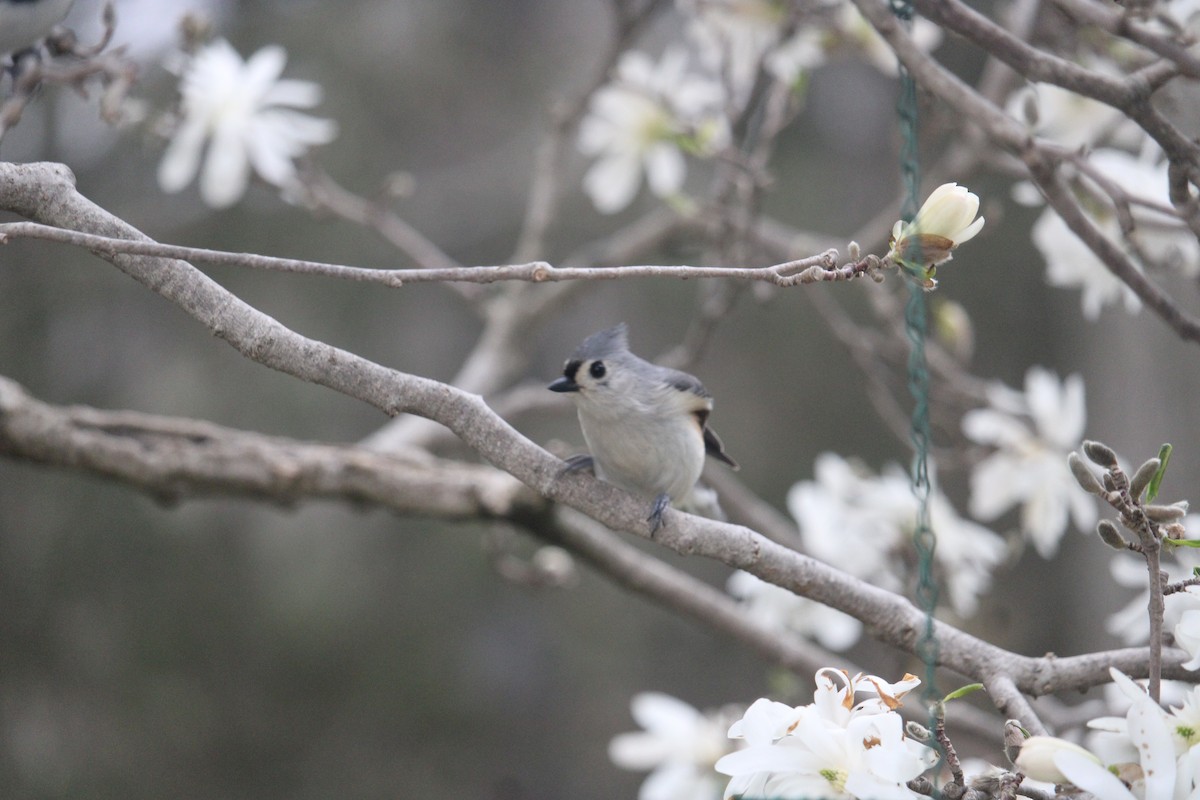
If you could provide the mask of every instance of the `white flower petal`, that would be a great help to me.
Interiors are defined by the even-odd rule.
[[[245,192],[249,178],[249,167],[248,154],[239,137],[237,131],[227,129],[218,132],[211,144],[201,177],[200,192],[206,203],[215,208],[225,208],[237,202]]]
[[[622,155],[600,157],[585,173],[583,184],[585,191],[601,213],[610,214],[623,210],[633,201],[640,185],[640,172],[636,161]]]
[[[268,182],[284,188],[294,180],[296,172],[293,161],[312,146],[333,140],[338,130],[332,121],[311,117],[292,108],[311,106],[320,100],[320,86],[309,81],[279,80],[286,62],[286,52],[279,46],[266,46],[244,62],[228,42],[218,39],[201,49],[188,61],[180,80],[182,121],[159,166],[159,182],[165,191],[178,191],[200,173],[202,199],[216,208],[232,205],[244,194],[252,168]],[[206,137],[212,137],[202,170],[199,166]]]
[[[1101,765],[1081,754],[1065,751],[1054,755],[1054,763],[1066,778],[1074,785],[1092,794],[1099,800],[1138,800],[1119,779]]]
[[[204,144],[207,133],[202,121],[197,119],[186,119],[176,132],[168,146],[159,165],[157,177],[160,188],[165,192],[172,193],[180,191],[194,179],[199,170]]]

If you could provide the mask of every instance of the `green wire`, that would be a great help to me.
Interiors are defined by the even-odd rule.
[[[931,480],[929,470],[929,451],[931,436],[929,411],[930,383],[925,350],[927,311],[924,287],[910,277],[908,281],[909,295],[905,313],[906,334],[911,346],[907,368],[908,387],[914,401],[910,432],[914,453],[911,473],[912,487],[919,504],[913,539],[918,558],[918,579],[915,591],[917,602],[926,615],[924,628],[916,643],[916,653],[925,667],[922,698],[928,706],[930,731],[934,730],[938,722],[940,695],[936,685],[936,668],[939,651],[934,625],[934,614],[940,593],[934,574],[935,535],[930,520]],[[900,166],[905,195],[901,216],[905,222],[912,221],[919,207],[918,107],[915,81],[901,64],[900,69],[900,91],[897,106],[901,137]],[[891,0],[890,5],[894,14],[905,23],[911,23],[914,12],[909,0]],[[912,263],[924,263],[920,252],[912,254]],[[934,739],[942,761],[946,756]],[[935,789],[934,798],[942,794]]]

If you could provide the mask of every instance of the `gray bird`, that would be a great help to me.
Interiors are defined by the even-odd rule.
[[[628,350],[627,326],[623,323],[587,337],[566,362],[562,376],[549,385],[550,391],[570,393],[577,406],[579,420],[590,454],[568,459],[568,471],[592,468],[597,477],[621,488],[654,499],[649,519],[652,534],[663,524],[664,511],[672,504],[687,510],[700,510],[712,493],[696,485],[708,454],[737,470],[738,466],[725,452],[719,437],[706,423],[714,405],[710,394],[696,377],[684,372],[651,364]]]

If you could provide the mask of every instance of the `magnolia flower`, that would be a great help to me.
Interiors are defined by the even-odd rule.
[[[1120,110],[1096,100],[1049,83],[1033,83],[1021,87],[1009,97],[1005,108],[1010,115],[1024,121],[1032,133],[1052,140],[1069,150],[1096,145],[1103,136],[1109,142],[1120,132],[1119,140],[1131,145],[1138,141],[1127,134],[1138,129]]]
[[[794,594],[786,589],[766,582],[749,573],[739,570],[732,574],[727,583],[728,592],[739,599],[751,619],[772,630],[792,632],[813,639],[824,647],[841,652],[854,645],[862,634],[862,624],[856,619],[822,604]]]
[[[1080,490],[1068,466],[1067,456],[1082,438],[1086,415],[1083,380],[1076,374],[1061,382],[1052,372],[1036,366],[1027,372],[1023,395],[997,383],[988,389],[990,408],[974,409],[963,416],[963,432],[973,441],[995,447],[995,451],[976,465],[971,476],[970,513],[980,520],[991,521],[1015,505],[1021,504],[1021,527],[1042,558],[1052,558],[1071,518],[1081,530],[1090,529],[1096,520],[1096,509],[1090,496]]]
[[[1181,616],[1179,622],[1173,630],[1176,645],[1185,650],[1192,657],[1182,665],[1185,669],[1194,670],[1200,668],[1200,609],[1193,609],[1185,611]]]
[[[978,217],[979,199],[975,194],[955,183],[948,183],[940,186],[931,193],[911,222],[897,221],[893,227],[889,258],[919,273],[925,279],[926,289],[937,284],[933,281],[934,267],[952,258],[952,251],[975,236],[984,226],[984,218]]]
[[[732,89],[739,101],[747,95],[754,84],[760,66],[767,55],[779,41],[787,18],[787,6],[777,0],[677,0],[677,6],[689,19],[688,32],[698,49],[702,62],[717,72]]]
[[[1138,157],[1115,149],[1100,149],[1089,155],[1090,166],[1123,191],[1145,202],[1130,205],[1130,213],[1135,228],[1126,232],[1116,209],[1102,198],[1106,195],[1098,186],[1092,195],[1096,201],[1083,205],[1091,220],[1105,237],[1123,249],[1136,267],[1161,266],[1193,278],[1200,270],[1200,248],[1195,237],[1177,219],[1147,210],[1146,205],[1169,208],[1167,165],[1152,152],[1148,157]],[[1104,306],[1123,301],[1126,312],[1134,313],[1140,309],[1140,301],[1130,288],[1112,273],[1087,245],[1082,242],[1052,210],[1047,209],[1032,227],[1032,240],[1046,262],[1047,279],[1051,286],[1082,289],[1083,314],[1090,320],[1095,320]]]
[[[720,84],[687,72],[687,54],[676,49],[667,51],[656,65],[642,52],[628,52],[619,60],[614,81],[597,91],[592,97],[589,115],[581,122],[578,145],[581,152],[596,159],[584,177],[584,189],[601,213],[614,213],[627,207],[636,196],[644,172],[650,190],[662,198],[679,192],[686,176],[685,147],[691,152],[709,154],[719,148],[727,136],[723,119],[718,112],[722,94]]]
[[[851,677],[837,670],[825,669],[817,673],[817,690],[812,704],[794,708],[763,698],[755,702],[730,730],[730,736],[744,739],[747,746],[718,760],[716,770],[731,776],[725,797],[774,798],[847,797],[875,800],[921,797],[905,785],[936,763],[936,753],[905,735],[903,721],[897,711],[903,696],[920,682],[911,675],[896,685],[868,676]],[[854,693],[862,690],[874,696],[854,705]]]
[[[279,79],[286,62],[286,53],[280,46],[263,47],[245,62],[226,40],[217,39],[197,52],[188,62],[181,77],[181,120],[159,166],[158,181],[164,192],[178,192],[193,180],[200,168],[205,143],[211,139],[200,181],[201,196],[208,205],[219,208],[232,205],[245,193],[251,170],[275,187],[288,188],[296,178],[295,160],[314,145],[327,143],[336,137],[336,123],[293,110],[314,107],[320,100],[321,88],[313,82]]]
[[[1105,306],[1121,302],[1126,312],[1132,314],[1140,310],[1141,302],[1131,288],[1112,273],[1086,244],[1076,237],[1059,215],[1048,207],[1031,228],[1032,241],[1046,262],[1046,279],[1051,286],[1080,289],[1083,314],[1089,320],[1096,320]],[[1118,225],[1114,217],[1109,224],[1101,225],[1104,232],[1111,235],[1119,234]]]
[[[1110,669],[1110,674],[1116,684],[1132,703],[1125,719],[1125,734],[1138,760],[1132,764],[1114,764],[1107,767],[1094,758],[1062,749],[1053,756],[1053,763],[1070,783],[1103,800],[1185,800],[1195,796],[1193,787],[1195,758],[1189,749],[1179,753],[1171,728],[1171,718],[1132,680],[1115,669]],[[1133,787],[1133,792],[1113,771],[1126,775]]]
[[[1067,779],[1054,762],[1055,757],[1061,752],[1072,752],[1099,764],[1100,759],[1082,747],[1066,740],[1055,737],[1038,735],[1030,737],[1023,742],[1014,764],[1023,774],[1036,780],[1054,783],[1065,783]]]
[[[652,770],[639,790],[639,800],[701,800],[720,797],[723,781],[713,768],[714,762],[736,748],[726,735],[731,715],[725,712],[702,713],[683,701],[662,693],[646,692],[634,696],[631,705],[632,715],[644,731],[620,734],[612,739],[609,746],[609,758],[620,768],[639,771]]]
[[[831,452],[819,455],[814,466],[815,480],[796,483],[787,495],[788,507],[799,526],[807,553],[846,572],[898,592],[908,583],[905,575],[896,569],[897,553],[909,551],[919,508],[908,474],[897,465],[889,465],[877,476]],[[943,493],[935,490],[930,501],[930,522],[939,540],[933,556],[949,589],[949,600],[956,613],[967,617],[976,611],[979,595],[990,588],[991,572],[1005,557],[1006,547],[1002,539],[988,529],[961,517]]]
[[[1111,615],[1105,622],[1105,630],[1131,646],[1146,642],[1149,635],[1146,610],[1149,596],[1145,563],[1141,556],[1130,556],[1113,558],[1108,566],[1114,583],[1137,591],[1136,595],[1122,608]],[[1173,557],[1169,560],[1164,557],[1161,567],[1169,582],[1185,580],[1193,576],[1193,570],[1200,566],[1200,552],[1190,546],[1165,549],[1164,556],[1168,553]],[[1163,623],[1166,630],[1182,624],[1184,614],[1200,609],[1200,589],[1191,586],[1188,590],[1174,594],[1166,604]],[[1200,528],[1199,515],[1190,515],[1186,520],[1189,530]],[[1199,652],[1176,642],[1193,654]]]

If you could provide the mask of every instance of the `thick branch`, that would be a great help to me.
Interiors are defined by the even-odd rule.
[[[299,335],[234,296],[184,261],[112,253],[106,257],[119,269],[178,306],[252,361],[296,377],[323,385],[392,414],[412,412],[444,424],[484,458],[550,500],[567,505],[614,529],[649,537],[645,501],[582,473],[564,474],[562,462],[516,431],[476,397],[439,382],[390,370],[351,353]],[[677,553],[716,559],[863,620],[879,640],[912,654],[925,625],[925,614],[903,598],[852,577],[770,541],[746,528],[670,511],[654,540]],[[1110,665],[1138,678],[1146,672],[1146,649],[1120,651],[1069,658],[1032,658],[1016,655],[942,623],[936,623],[941,665],[984,681],[1006,674],[1022,692],[1034,695],[1105,684]],[[75,193],[70,171],[58,164],[0,165],[0,206],[43,223],[119,238],[145,239],[140,232]],[[1164,677],[1185,677],[1183,652],[1175,650],[1164,661]]]
[[[436,459],[422,453],[381,455],[352,445],[316,444],[237,430],[206,422],[130,412],[106,412],[82,406],[58,408],[33,399],[16,383],[0,376],[0,456],[97,474],[171,502],[202,495],[241,496],[284,505],[317,498],[371,504],[409,515],[430,515],[448,519],[483,519],[515,516],[546,504],[519,481],[490,467]]]

